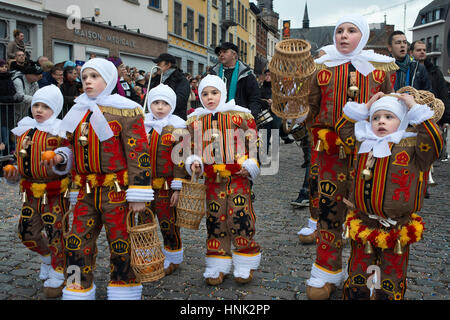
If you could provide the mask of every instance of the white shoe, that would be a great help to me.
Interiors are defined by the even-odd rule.
[[[41,264],[39,276],[40,281],[41,280],[45,280],[49,279],[49,272],[51,268],[52,268],[50,264],[42,263]]]

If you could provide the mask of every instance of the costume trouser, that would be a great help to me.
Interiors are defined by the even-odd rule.
[[[19,221],[18,230],[19,237],[24,245],[32,251],[37,253],[42,256],[46,256],[51,255],[51,265],[54,271],[63,274],[65,269],[64,242],[62,227],[62,218],[68,207],[68,201],[64,197],[62,193],[58,195],[48,196],[48,204],[42,204],[42,198],[38,198],[28,195],[28,202],[23,205]],[[46,237],[41,233],[44,229]]]
[[[370,274],[367,274],[367,268],[372,265],[378,266],[380,271],[378,280],[381,288],[375,289],[374,299],[379,300],[389,299],[390,300],[398,300],[403,299],[406,289],[406,278],[409,255],[409,245],[405,246],[402,254],[396,254],[393,249],[387,249],[373,248],[373,254],[367,254],[364,252],[365,246],[361,243],[351,239],[351,253],[348,262],[348,277],[344,284],[344,299],[353,299],[362,300],[370,298],[370,291],[367,285],[367,280]]]
[[[104,224],[110,252],[110,281],[108,287],[131,287],[140,285],[137,281],[134,273],[130,265],[130,247],[129,236],[126,225],[126,220],[128,209],[128,204],[125,199],[125,191],[117,192],[113,191],[108,187],[95,187],[90,194],[86,194],[83,188],[81,189],[74,210],[72,228],[66,240],[67,262],[67,266],[79,266],[81,273],[80,278],[81,286],[73,286],[76,288],[69,289],[80,293],[93,288],[94,274],[96,258],[98,251],[96,241]]]
[[[338,152],[329,154],[327,151],[319,151],[317,157],[311,167],[311,172],[317,170],[317,175],[311,174],[311,182],[317,177],[317,187],[313,186],[311,193],[312,198],[316,193],[318,197],[312,199],[313,209],[318,209],[318,214],[316,248],[316,259],[311,271],[311,277],[308,281],[308,285],[315,287],[321,287],[327,282],[339,285],[342,281],[343,274],[342,269],[342,249],[343,245],[342,238],[343,224],[345,220],[347,209],[346,205],[341,201],[348,196],[349,185],[348,178],[348,169],[350,162],[350,156],[340,160]]]
[[[175,207],[170,207],[170,200],[173,193],[172,190],[154,189],[154,200],[150,203],[150,208],[154,214],[158,217],[159,224],[164,243],[163,253],[165,254],[166,258],[164,262],[164,268],[168,267],[170,263],[179,264],[183,261],[183,254],[181,237],[180,232],[180,227],[176,226],[177,215]],[[153,217],[145,214],[142,216],[143,222],[148,223],[152,221]]]
[[[253,270],[258,268],[260,259],[260,247],[258,243],[253,240],[255,233],[255,216],[251,200],[249,179],[241,177],[232,176],[227,178],[222,178],[220,183],[216,183],[211,179],[207,179],[206,183],[207,191],[207,216],[206,220],[207,234],[207,251],[206,255],[207,261],[207,271],[209,266],[213,265],[218,261],[218,270],[227,274],[231,268],[231,263],[233,262],[235,269],[234,275],[248,278],[248,270]],[[249,268],[241,275],[239,269],[240,264]],[[232,253],[231,244],[233,244],[235,248]],[[208,272],[205,272],[205,277],[208,277]]]

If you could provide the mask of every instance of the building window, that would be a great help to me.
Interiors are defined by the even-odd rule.
[[[215,48],[217,45],[217,25],[213,23],[211,25],[211,47]]]
[[[30,27],[28,25],[21,23],[17,22],[16,29],[20,30],[24,35],[24,41],[26,44],[30,44]]]
[[[200,63],[198,65],[198,74],[201,75],[204,73],[204,64]]]
[[[217,8],[218,7],[217,2],[217,0],[212,0],[212,5]]]
[[[194,41],[194,12],[193,10],[188,8],[187,11],[187,31],[186,35],[187,39]]]
[[[182,4],[177,2],[174,2],[174,33],[181,36],[182,34]]]
[[[161,4],[160,0],[149,0],[149,7],[159,9],[161,9]]]
[[[187,60],[187,73],[191,74],[192,76],[193,74],[193,68],[194,62],[191,60]]]
[[[70,60],[72,60],[73,54],[73,49],[72,45],[67,44],[63,43],[54,42],[53,47],[53,60],[55,64],[57,63],[64,62]]]
[[[7,21],[3,20],[0,20],[0,59],[5,59],[6,61],[6,51],[7,43],[9,42],[8,35],[8,25]]]
[[[433,51],[440,51],[439,36],[437,35],[435,35],[433,39]]]
[[[204,44],[205,42],[205,19],[203,16],[199,15],[198,30],[198,41],[200,44]]]
[[[176,66],[180,68],[181,68],[182,60],[180,57],[174,56],[176,61]]]
[[[231,33],[229,33],[229,42],[233,43],[233,34]]]
[[[435,19],[438,20],[441,18],[440,11],[440,9],[437,9],[435,12]]]
[[[431,52],[432,50],[432,39],[431,37],[427,37],[426,42],[426,48],[427,52]]]

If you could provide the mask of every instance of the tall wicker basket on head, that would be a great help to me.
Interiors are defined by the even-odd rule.
[[[127,229],[129,234],[131,246],[131,266],[137,278],[141,282],[149,282],[159,280],[165,276],[164,269],[164,261],[165,257],[161,249],[161,245],[157,231],[157,225],[154,216],[151,223],[147,223],[134,226],[134,215],[132,211],[130,211],[127,216]],[[150,214],[154,214],[148,209]]]
[[[203,184],[197,182],[199,181],[194,181],[195,174],[193,174],[190,181],[184,180],[182,184],[182,188],[180,192],[179,199],[177,207],[177,215],[176,226],[182,227],[195,230],[198,230],[201,221],[203,217],[206,213],[206,186]]]
[[[307,41],[299,39],[289,39],[278,42],[275,47],[275,53],[269,64],[269,70],[271,74],[272,92],[272,110],[276,115],[284,120],[301,118],[306,116],[309,110],[308,102],[309,90],[309,79],[316,69],[314,61],[310,53],[311,46]]]
[[[425,90],[418,90],[410,86],[406,86],[399,89],[396,93],[407,93],[413,96],[416,103],[421,104],[427,104],[434,113],[434,115],[432,118],[435,122],[439,121],[443,115],[445,110],[445,106],[443,102],[439,99],[435,97],[433,93]]]

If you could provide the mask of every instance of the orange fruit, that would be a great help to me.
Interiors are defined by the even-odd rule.
[[[15,171],[16,169],[13,165],[9,164],[3,167],[3,171],[6,173]]]
[[[54,151],[46,151],[44,152],[43,152],[41,156],[44,161],[52,160],[56,155]]]

